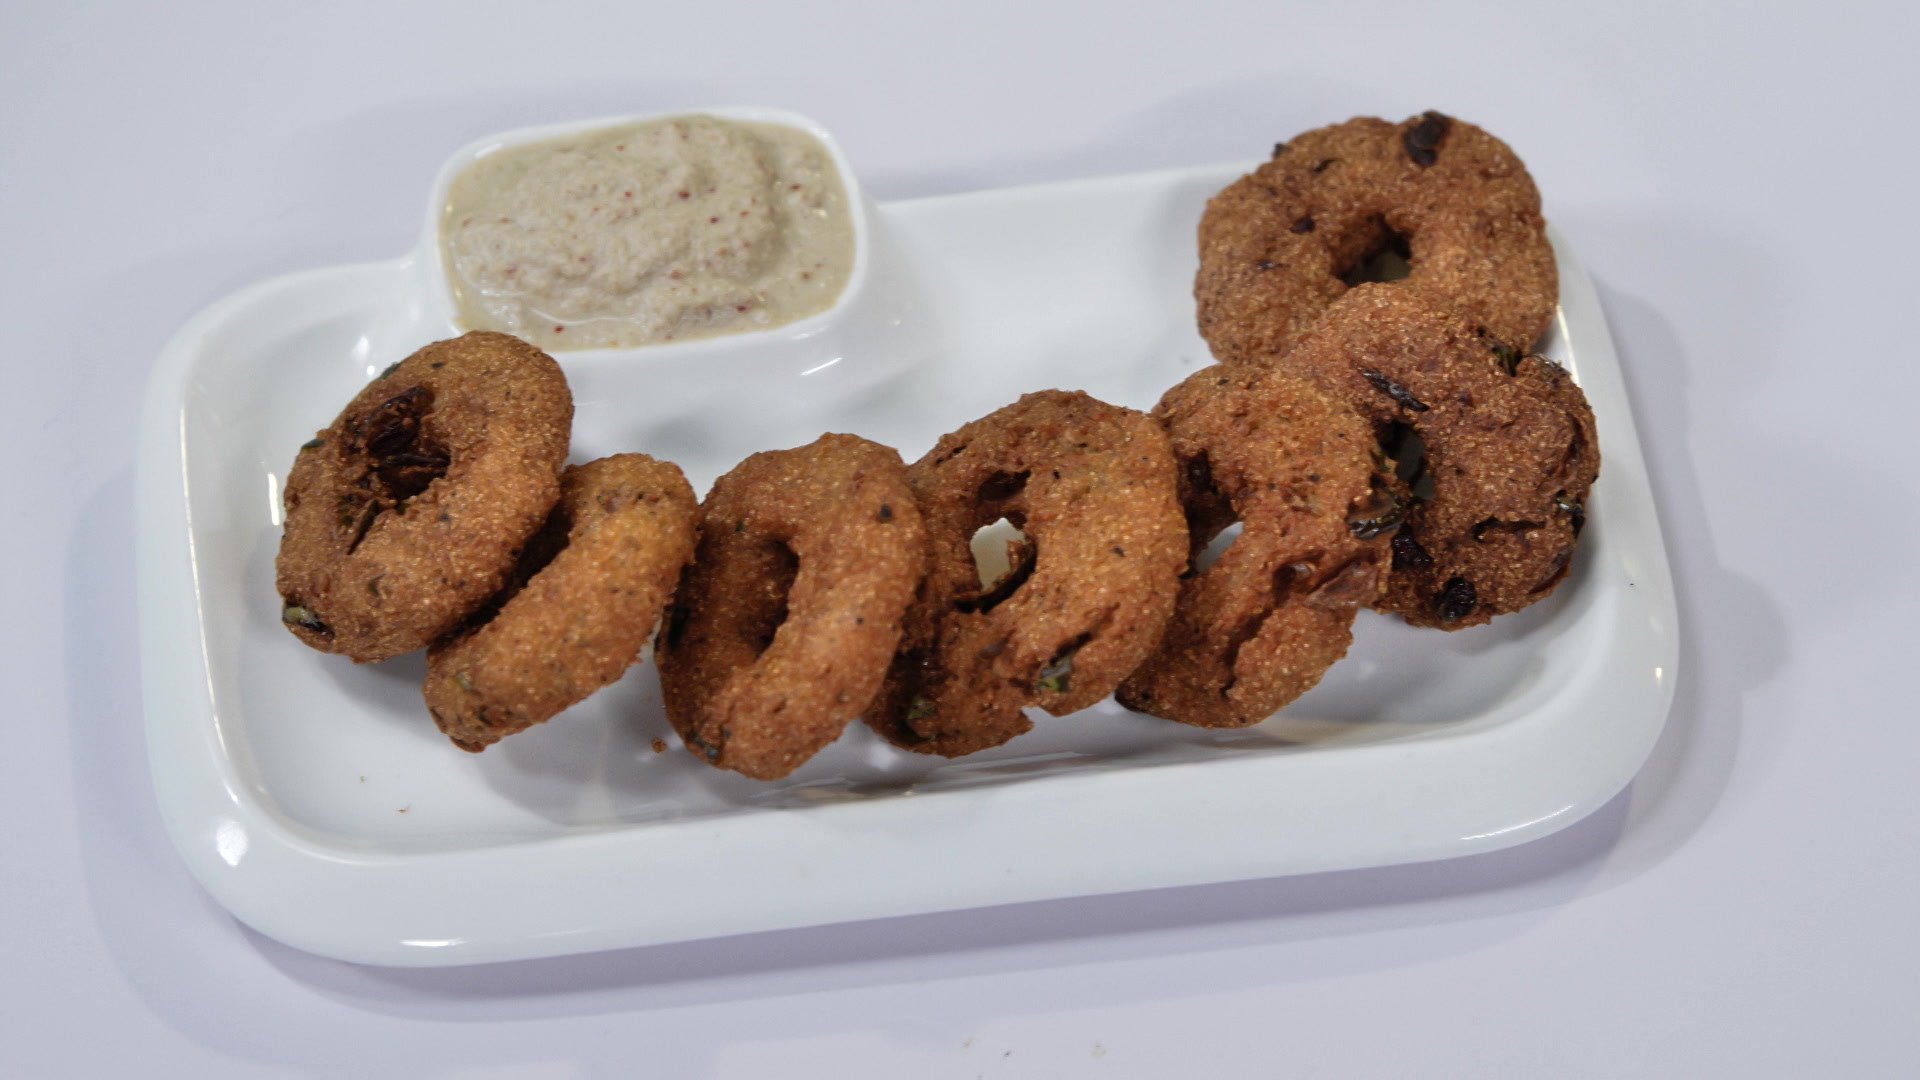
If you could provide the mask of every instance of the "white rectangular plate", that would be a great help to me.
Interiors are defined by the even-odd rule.
[[[1204,731],[1125,712],[1110,701],[969,759],[928,759],[891,749],[859,725],[788,780],[763,784],[713,769],[681,748],[661,712],[651,663],[576,708],[477,757],[456,751],[434,728],[419,697],[419,657],[362,667],[308,650],[280,627],[273,578],[279,482],[299,446],[373,374],[428,341],[456,333],[434,291],[432,255],[300,274],[253,287],[202,312],[169,343],[152,376],[141,431],[138,532],[146,712],[154,778],[166,822],[197,877],[236,916],[272,937],[326,956],[391,965],[476,963],[1017,901],[1425,860],[1480,852],[1545,835],[1596,809],[1628,782],[1652,746],[1669,708],[1676,655],[1675,608],[1666,557],[1616,358],[1591,281],[1558,235],[1562,313],[1544,351],[1574,372],[1597,414],[1604,465],[1573,574],[1548,601],[1484,627],[1446,635],[1362,611],[1352,654],[1284,714],[1244,731]],[[578,400],[573,460],[637,449],[681,463],[698,492],[746,454],[848,430],[896,446],[910,462],[946,431],[1039,388],[1064,387],[1143,410],[1209,356],[1193,325],[1194,228],[1206,197],[1243,170],[1219,166],[865,206],[873,253],[859,334],[819,328],[638,351],[560,354]]]

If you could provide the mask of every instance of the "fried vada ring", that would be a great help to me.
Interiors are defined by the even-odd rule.
[[[1468,320],[1429,308],[1409,292],[1365,284],[1343,297],[1299,344],[1276,363],[1276,370],[1313,378],[1371,420],[1389,453],[1408,460],[1415,435],[1425,448],[1419,473],[1408,477],[1417,498],[1393,540],[1392,572],[1375,609],[1399,613],[1415,625],[1457,630],[1524,607],[1548,595],[1565,576],[1601,459],[1593,417],[1584,395],[1565,370],[1544,357],[1528,356],[1483,336]]]
[[[1391,287],[1417,293],[1434,306],[1460,314],[1497,339],[1527,347],[1547,330],[1557,305],[1557,267],[1545,230],[1538,191],[1520,159],[1499,139],[1470,124],[1430,112],[1398,124],[1365,117],[1308,132],[1276,147],[1272,158],[1210,199],[1199,228],[1200,267],[1195,284],[1200,331],[1220,361],[1239,363],[1277,356],[1294,342],[1363,274],[1370,259],[1397,249],[1412,269]]]
[[[1183,577],[1175,610],[1154,653],[1121,684],[1116,697],[1125,707],[1200,727],[1241,727],[1262,721],[1312,687],[1349,648],[1355,611],[1375,598],[1385,584],[1390,536],[1399,524],[1405,501],[1365,419],[1309,381],[1259,370],[1218,365],[1201,371],[1169,390],[1153,413],[1167,428],[1181,471],[1181,493],[1195,559],[1227,525],[1239,520],[1243,530],[1210,566]]]
[[[1072,391],[1033,393],[940,439],[908,472],[928,526],[930,563],[880,699],[866,717],[870,726],[897,745],[918,752],[955,756],[998,745],[1032,728],[1022,709],[1033,704],[1060,716],[1099,702],[1149,654],[1172,608],[1188,545],[1166,433],[1147,416]],[[1028,536],[1015,547],[1012,570],[983,590],[969,545],[974,532],[1004,516]]]
[[[462,631],[430,647],[423,694],[435,723],[462,749],[478,753],[501,738],[540,723],[618,679],[638,657],[694,550],[698,507],[692,491],[677,465],[629,452],[565,469],[559,501],[545,527],[529,544],[516,576],[523,579]]]
[[[363,662],[383,660],[422,647],[453,629],[504,585],[526,540],[540,527],[556,499],[570,435],[572,398],[561,370],[548,355],[506,334],[477,332],[429,345],[398,363],[359,392],[330,426],[302,447],[287,477],[284,496],[285,527],[275,566],[284,624],[308,646]]]
[[[688,747],[715,765],[766,781],[785,776],[835,739],[877,694],[901,634],[901,621],[924,571],[926,534],[897,451],[855,436],[829,433],[804,448],[753,454],[716,482],[703,505],[698,554],[684,575],[667,630],[655,650],[667,716]]]

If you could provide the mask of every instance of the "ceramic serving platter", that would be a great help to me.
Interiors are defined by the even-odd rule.
[[[472,756],[436,732],[420,698],[420,657],[362,666],[307,650],[281,627],[273,581],[281,483],[298,447],[372,376],[425,343],[457,333],[433,229],[448,176],[490,149],[617,121],[605,120],[499,135],[456,154],[431,192],[420,247],[402,259],[301,273],[248,288],[194,316],[165,348],[150,379],[140,434],[138,542],[146,726],[158,799],[173,837],[201,883],[240,919],[276,939],[327,956],[395,966],[477,963],[1020,901],[1438,859],[1543,837],[1599,807],[1629,781],[1654,743],[1671,703],[1678,632],[1667,560],[1619,367],[1591,281],[1557,232],[1562,309],[1543,351],[1573,371],[1595,409],[1605,463],[1572,574],[1549,600],[1487,626],[1448,635],[1362,611],[1351,654],[1285,712],[1244,731],[1204,731],[1126,712],[1110,701],[1065,718],[1037,714],[1035,731],[999,748],[953,761],[898,752],[858,725],[790,778],[766,784],[716,770],[682,748],[663,716],[651,662],[559,718]],[[829,312],[774,330],[643,348],[558,353],[576,397],[573,461],[634,449],[680,463],[699,492],[749,452],[805,444],[824,431],[853,432],[894,446],[911,462],[945,432],[1034,390],[1061,387],[1141,409],[1210,357],[1193,324],[1194,229],[1206,198],[1245,168],[1221,165],[881,204],[867,200],[832,137],[804,118],[767,109],[708,111],[808,128],[830,146],[856,205],[857,267],[843,299]]]

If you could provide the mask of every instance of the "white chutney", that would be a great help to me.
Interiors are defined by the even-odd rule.
[[[847,194],[829,150],[809,133],[790,127],[691,115],[581,133],[486,153],[452,179],[441,218],[440,241],[462,328],[504,330],[547,350],[634,346],[770,328],[824,311],[839,297],[851,274],[855,244]]]

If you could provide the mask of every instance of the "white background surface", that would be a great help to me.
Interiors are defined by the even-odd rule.
[[[0,1076],[812,1077],[1403,1076],[1910,1076],[1919,1071],[1920,720],[1911,689],[1920,525],[1909,424],[1920,389],[1911,337],[1918,94],[1909,67],[1920,24],[1908,6],[1805,5],[1796,11],[1624,4],[1455,9],[1349,3],[1318,10],[1213,5],[1177,14],[1071,4],[750,8],[706,4],[337,6],[299,18],[254,5],[0,8],[0,307],[8,526],[0,542],[7,713],[0,787]],[[1684,645],[1678,703],[1653,761],[1626,795],[1564,833],[1517,849],[1450,863],[990,909],[476,969],[402,972],[320,961],[244,931],[200,893],[167,843],[153,805],[139,726],[131,548],[132,424],[148,364],[180,320],[232,289],[282,271],[396,255],[411,243],[435,166],[474,135],[545,120],[733,102],[788,106],[829,126],[879,199],[1258,156],[1272,141],[1345,116],[1441,109],[1482,124],[1515,145],[1602,291],[1648,453],[1679,589]]]

